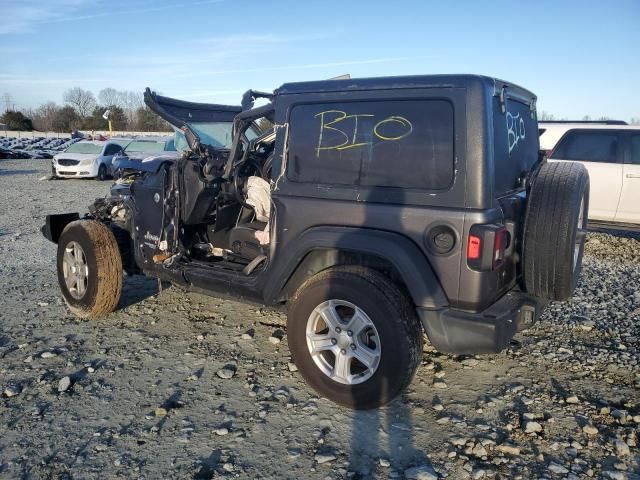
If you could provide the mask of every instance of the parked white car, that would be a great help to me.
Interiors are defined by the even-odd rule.
[[[112,162],[114,155],[122,152],[123,148],[131,142],[131,139],[113,139],[108,141],[81,141],[73,144],[63,152],[54,156],[52,162],[52,173],[54,177],[61,178],[97,178],[100,180],[106,180],[112,173]]]
[[[588,170],[590,178],[589,223],[607,227],[640,229],[640,126],[629,126],[623,122],[609,121],[607,122],[539,122],[540,148],[546,151],[549,161],[569,161],[582,163]]]

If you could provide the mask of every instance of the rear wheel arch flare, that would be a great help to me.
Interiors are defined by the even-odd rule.
[[[297,272],[304,271],[305,266],[303,261],[313,250],[327,250],[335,252],[350,252],[341,256],[334,253],[332,258],[321,261],[311,270],[311,274],[339,263],[346,257],[350,260],[347,264],[353,264],[352,258],[381,259],[377,264],[393,266],[393,270],[402,281],[414,305],[429,308],[442,308],[448,306],[449,302],[435,273],[427,257],[412,240],[396,233],[367,229],[323,226],[311,228],[298,236],[287,253],[289,260],[276,266],[272,278],[283,279],[281,284],[274,282],[266,287],[264,293],[266,299],[274,301],[283,300],[291,293],[289,288],[293,277],[296,284],[308,276]],[[315,261],[317,257],[310,258]]]

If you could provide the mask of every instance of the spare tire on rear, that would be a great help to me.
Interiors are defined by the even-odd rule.
[[[573,293],[580,273],[585,239],[585,231],[588,215],[589,193],[589,177],[586,168],[579,163],[565,162],[549,162],[542,165],[531,186],[528,197],[524,227],[523,248],[523,273],[525,290],[530,294],[539,298],[560,301],[568,299]]]

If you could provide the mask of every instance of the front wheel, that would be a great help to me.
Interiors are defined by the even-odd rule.
[[[117,242],[111,230],[101,223],[93,220],[80,220],[69,223],[63,231],[58,241],[57,260],[58,280],[65,300],[70,309],[76,316],[84,318],[98,317],[112,312],[118,304],[123,286],[123,269],[121,257]]]
[[[107,180],[108,175],[106,166],[103,164],[102,163],[99,167],[97,178],[101,181]]]
[[[423,341],[422,332],[413,307],[407,298],[394,283],[376,271],[355,267],[336,267],[321,272],[310,278],[298,289],[290,303],[287,322],[288,340],[293,359],[307,383],[322,395],[339,404],[358,409],[376,408],[391,401],[410,383],[421,360]]]

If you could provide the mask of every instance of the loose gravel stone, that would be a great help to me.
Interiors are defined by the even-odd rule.
[[[217,376],[223,379],[230,379],[234,376],[236,371],[236,369],[230,366],[226,366],[216,372]]]
[[[332,462],[337,458],[334,452],[323,452],[321,453],[316,453],[314,457],[315,460],[318,464],[322,464]]]
[[[269,342],[275,345],[280,344],[284,337],[284,333],[282,330],[278,329],[278,330],[274,331],[269,338]]]
[[[19,395],[21,392],[21,388],[17,385],[11,384],[4,388],[3,395],[6,397],[13,397]]]
[[[486,471],[483,469],[480,469],[472,471],[471,476],[472,479],[477,480],[484,478],[486,475]]]
[[[512,455],[519,455],[520,453],[520,449],[519,447],[507,444],[500,444],[502,445],[497,445],[495,448],[496,450],[505,454]]]
[[[533,421],[527,421],[525,425],[525,433],[531,434],[532,433],[538,433],[543,431],[543,428],[541,424],[537,422]]]
[[[627,476],[622,472],[618,471],[608,471],[606,470],[602,472],[602,476],[604,479],[615,480],[627,480]]]
[[[479,360],[478,360],[474,358],[469,358],[462,360],[461,364],[467,367],[472,367],[476,366],[480,363]]]
[[[621,440],[617,439],[613,440],[614,447],[618,456],[629,456],[630,454],[630,449],[627,443]]]
[[[253,339],[255,335],[255,330],[253,329],[251,329],[241,335],[241,338],[244,340],[251,340]]]
[[[488,455],[488,453],[481,443],[477,443],[472,450],[472,454],[478,457],[484,457]]]
[[[302,454],[302,450],[299,448],[289,448],[287,451],[288,456],[291,458],[297,458],[301,456]]]
[[[550,471],[557,474],[565,474],[569,472],[569,470],[564,466],[560,464],[553,462],[551,462],[548,466],[549,471]]]
[[[585,433],[588,435],[597,435],[598,433],[598,429],[595,427],[591,425],[584,425],[582,429],[584,433]]]
[[[438,474],[434,471],[432,467],[427,465],[422,465],[407,469],[404,473],[406,480],[438,480]]]
[[[458,446],[460,447],[465,445],[471,441],[467,438],[465,437],[453,437],[449,440],[454,446]]]
[[[58,392],[62,393],[68,390],[71,385],[71,380],[69,376],[65,376],[59,380],[58,387],[57,386]]]

